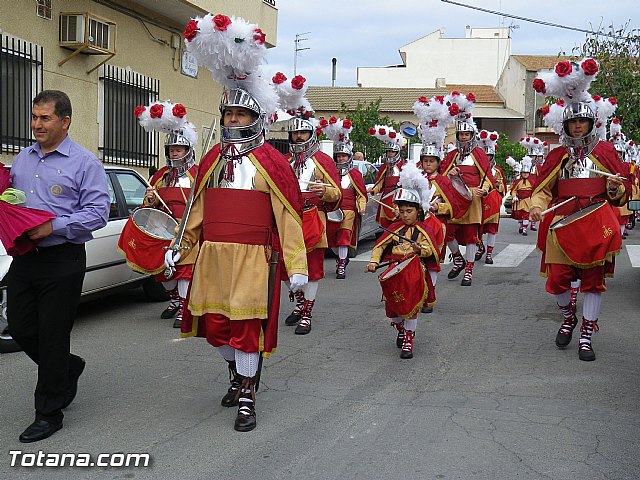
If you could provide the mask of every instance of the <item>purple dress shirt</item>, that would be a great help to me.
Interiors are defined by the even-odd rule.
[[[39,246],[46,247],[67,243],[83,244],[93,238],[91,232],[107,225],[110,203],[106,174],[103,166],[94,154],[75,143],[67,136],[55,150],[44,156],[38,143],[24,149],[15,157],[11,169],[13,177],[13,187],[26,193],[26,202],[23,206],[49,211],[56,215],[52,220],[53,233],[40,241]]]

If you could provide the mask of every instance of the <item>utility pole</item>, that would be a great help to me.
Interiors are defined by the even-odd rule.
[[[311,33],[312,32],[306,32],[304,33],[296,34],[294,42],[294,76],[298,75],[297,74],[297,60],[298,52],[311,49],[309,47],[304,48],[300,47],[300,42],[308,40],[308,38],[300,38],[302,37]]]

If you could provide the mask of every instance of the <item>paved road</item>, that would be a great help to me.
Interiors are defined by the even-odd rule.
[[[21,445],[16,438],[32,419],[32,396],[37,370],[23,354],[0,355],[0,479],[50,478],[279,479],[594,479],[628,480],[640,477],[640,392],[638,346],[640,335],[640,229],[632,231],[617,262],[617,277],[609,282],[594,343],[598,359],[591,363],[578,361],[576,341],[565,352],[555,348],[554,339],[560,315],[537,272],[540,257],[531,249],[535,236],[518,236],[515,221],[504,220],[495,255],[497,267],[477,266],[473,287],[465,288],[441,275],[435,313],[419,317],[414,360],[400,360],[394,332],[385,319],[375,275],[363,273],[364,263],[350,263],[347,282],[333,279],[333,258],[326,259],[327,279],[320,286],[312,333],[305,337],[294,336],[292,327],[280,326],[279,351],[265,363],[262,388],[257,397],[258,427],[253,433],[236,433],[232,428],[235,412],[218,404],[228,385],[225,363],[202,339],[178,340],[170,321],[158,319],[162,304],[145,303],[141,292],[132,291],[83,306],[73,336],[74,351],[88,359],[76,401],[66,412],[64,429],[39,444]],[[18,469],[9,467],[10,449],[27,452],[150,453],[153,460],[149,468]],[[289,313],[290,305],[283,296],[281,319]]]

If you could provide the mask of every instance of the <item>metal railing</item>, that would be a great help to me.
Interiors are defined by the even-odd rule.
[[[158,99],[159,93],[159,80],[144,76],[129,70],[110,65],[106,65],[102,68],[101,75],[103,106],[102,131],[99,149],[102,153],[102,162],[135,167],[141,167],[158,166],[159,155],[158,138],[158,133],[149,134],[140,126],[133,113],[135,107],[139,105],[148,105]]]
[[[30,128],[31,110],[32,99],[43,89],[43,48],[29,42],[15,38],[5,34],[0,34],[0,153],[11,154],[19,153],[22,149],[34,143]]]

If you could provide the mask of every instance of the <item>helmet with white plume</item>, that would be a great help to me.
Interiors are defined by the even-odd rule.
[[[509,156],[507,156],[505,160],[506,164],[511,167],[515,174],[518,175],[520,174],[520,170],[521,168],[520,163],[516,161],[513,157]]]
[[[427,217],[429,213],[431,200],[435,192],[436,187],[431,185],[428,179],[424,177],[422,173],[413,162],[408,162],[403,168],[399,175],[399,183],[401,187],[394,193],[393,203],[404,202],[416,204],[421,208]]]
[[[161,132],[167,134],[164,145],[166,163],[169,168],[176,169],[178,175],[182,174],[195,163],[195,151],[198,135],[194,125],[187,121],[185,107],[181,104],[174,104],[169,101],[157,102],[147,106],[139,106],[134,109],[134,116],[139,119],[139,124],[148,132]],[[185,148],[185,154],[178,158],[171,158],[170,151],[170,146],[180,146]]]
[[[353,148],[349,136],[353,128],[352,122],[348,119],[341,119],[336,117],[332,117],[328,122],[321,122],[321,127],[327,138],[333,142],[333,157],[337,168],[341,176],[345,175],[347,172],[353,168]],[[340,161],[339,154],[347,155],[346,160]]]
[[[385,143],[385,151],[390,152],[388,151],[394,152],[394,156],[389,156],[384,160],[389,164],[396,164],[401,158],[400,152],[406,143],[406,139],[400,134],[393,129],[393,127],[384,125],[376,125],[369,129],[369,134]]]
[[[422,142],[422,146],[420,156],[432,156],[442,159],[444,154],[443,149],[447,128],[453,123],[454,118],[445,102],[446,98],[443,96],[435,96],[429,99],[425,97],[420,97],[414,104],[412,108],[420,123],[418,129],[418,133]]]
[[[238,155],[243,154],[263,144],[265,133],[275,116],[278,100],[273,87],[262,77],[261,66],[266,58],[265,35],[255,24],[251,24],[239,17],[230,17],[221,14],[215,15],[210,14],[193,19],[184,28],[185,45],[188,52],[193,55],[198,63],[211,71],[214,79],[225,87],[220,106],[220,112],[222,116],[221,129],[222,136],[221,141],[224,150],[233,145]],[[256,118],[248,125],[242,126],[225,125],[225,112],[232,107],[244,108]]]
[[[472,92],[465,95],[455,91],[446,97],[446,101],[451,115],[456,117],[456,145],[461,157],[466,157],[477,145],[477,126],[473,120],[472,113],[474,106],[475,96]],[[470,133],[470,138],[465,140],[461,140],[461,132]]]
[[[532,158],[528,156],[524,156],[521,160],[520,165],[520,173],[530,173],[533,165]]]
[[[499,138],[499,134],[495,131],[480,130],[479,137],[480,143],[487,156],[491,155],[491,160],[494,164],[495,162],[494,158],[497,147],[497,143]]]

